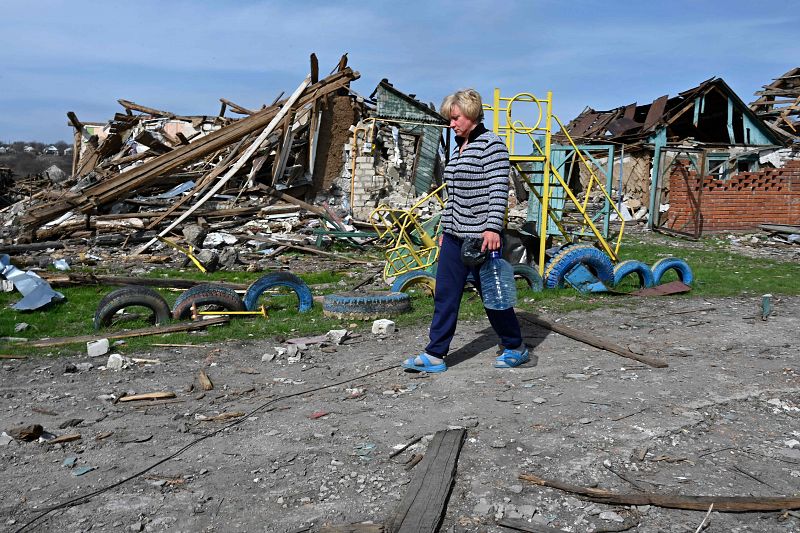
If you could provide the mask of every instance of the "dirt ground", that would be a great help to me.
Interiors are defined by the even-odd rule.
[[[760,298],[699,299],[685,296],[622,300],[622,306],[559,316],[559,321],[668,362],[669,368],[652,368],[534,326],[521,315],[524,332],[539,362],[514,369],[493,369],[495,340],[485,321],[460,323],[446,373],[433,375],[403,373],[396,364],[425,345],[426,327],[411,328],[382,337],[366,331],[337,345],[310,345],[296,358],[266,356],[287,345],[270,340],[192,347],[171,347],[125,356],[160,360],[160,364],[135,363],[119,371],[105,370],[107,356],[2,361],[0,430],[36,422],[55,435],[81,433],[81,440],[58,444],[0,440],[0,522],[3,530],[16,531],[44,510],[130,477],[233,421],[204,420],[222,413],[248,413],[260,406],[267,406],[133,479],[72,506],[55,510],[31,526],[31,531],[313,531],[322,525],[385,520],[397,505],[416,470],[404,464],[425,449],[435,431],[466,426],[467,436],[441,531],[509,531],[495,523],[500,517],[528,520],[566,531],[694,532],[705,512],[595,504],[561,491],[527,484],[517,478],[522,473],[620,492],[732,496],[790,496],[800,493],[800,367],[798,361],[800,297],[774,299],[774,315],[760,320]],[[761,512],[736,514],[712,512],[707,532],[800,532],[800,513]],[[112,401],[123,394],[173,391],[177,398],[151,404]],[[203,391],[196,377],[203,367],[214,384],[213,390]],[[422,435],[422,441],[392,458],[392,451]]]

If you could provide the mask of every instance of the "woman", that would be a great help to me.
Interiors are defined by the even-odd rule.
[[[482,238],[482,251],[500,250],[508,198],[509,160],[508,150],[502,140],[484,127],[481,96],[473,88],[457,92],[445,98],[441,107],[441,114],[450,121],[450,127],[455,132],[457,147],[445,170],[447,200],[441,221],[442,233],[434,299],[435,307],[429,334],[430,342],[420,355],[408,358],[401,364],[404,368],[416,371],[443,372],[447,370],[445,359],[455,332],[459,309],[467,276],[472,272],[477,288],[480,293],[479,268],[465,265],[461,259],[461,249],[465,238]],[[487,317],[498,336],[503,349],[493,365],[499,368],[512,368],[529,361],[528,349],[523,343],[519,323],[513,308],[503,310],[486,310]]]

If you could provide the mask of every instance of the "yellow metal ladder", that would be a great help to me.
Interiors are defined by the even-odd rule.
[[[511,163],[525,180],[531,193],[541,205],[541,227],[537,228],[539,234],[538,267],[540,275],[544,274],[548,219],[553,222],[566,242],[573,242],[573,236],[563,224],[564,208],[554,209],[554,201],[563,197],[554,193],[562,191],[578,212],[582,220],[580,235],[592,235],[600,247],[613,261],[617,261],[625,222],[606,189],[589,162],[588,153],[576,144],[556,115],[552,113],[552,92],[548,91],[546,98],[539,98],[531,93],[519,93],[512,97],[502,97],[499,89],[495,89],[492,104],[484,104],[484,110],[493,112],[493,131],[504,140],[509,150]],[[557,124],[559,137],[564,138],[573,151],[573,161],[588,171],[589,178],[583,202],[578,199],[559,170],[553,163],[552,153],[554,128]],[[619,232],[613,242],[609,243],[595,223],[589,211],[589,200],[595,187],[602,192],[606,202],[616,213],[622,223]],[[513,104],[526,104],[528,111],[532,107],[535,120],[531,126],[512,116]],[[540,192],[530,178],[530,166],[534,164],[541,165],[543,175]],[[523,155],[522,145],[529,143],[531,147],[529,153]],[[522,136],[523,142],[519,141],[518,136]]]

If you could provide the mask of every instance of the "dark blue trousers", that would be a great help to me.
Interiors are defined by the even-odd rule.
[[[424,352],[441,359],[446,356],[455,333],[460,305],[467,276],[471,271],[476,281],[475,285],[480,294],[479,267],[467,267],[461,260],[461,252],[462,240],[445,232],[440,250],[434,299],[435,307],[429,334],[430,342]],[[523,343],[519,323],[513,308],[501,311],[486,309],[486,313],[491,325],[500,338],[500,343],[506,348],[516,349]]]

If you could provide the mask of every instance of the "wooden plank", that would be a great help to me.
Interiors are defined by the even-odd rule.
[[[103,338],[112,339],[117,339],[137,337],[173,333],[201,329],[214,325],[224,324],[229,321],[228,317],[211,318],[212,319],[181,323],[165,326],[159,326],[137,329],[124,332],[114,333],[109,333],[101,335],[90,335],[44,339],[36,341],[26,342],[21,345],[28,347],[46,347],[77,343],[83,343],[91,341],[95,341]]]
[[[176,117],[176,115],[170,112],[160,110],[140,105],[130,101],[122,99],[118,99],[118,103],[126,109],[128,110],[142,112],[154,116],[161,116],[165,117],[172,118]]]
[[[327,212],[323,208],[309,204],[299,199],[282,192],[272,187],[261,184],[257,184],[256,187],[266,192],[274,197],[295,205],[310,212],[314,213],[324,218],[328,218],[329,216]]]
[[[152,393],[147,393],[125,396],[122,397],[117,401],[122,402],[140,401],[147,400],[159,400],[175,398],[176,394],[173,392],[156,392]]]
[[[393,515],[387,522],[387,530],[393,533],[434,533],[438,530],[446,510],[446,506],[454,481],[458,457],[466,435],[466,429],[437,431],[428,447],[425,457],[420,464],[413,479],[409,484],[406,494]]]
[[[251,145],[233,165],[201,199],[158,234],[158,237],[163,237],[202,205],[222,188],[256,152],[262,143],[272,132],[283,118],[291,111],[292,107],[311,82],[308,76],[299,86],[262,132]],[[132,255],[136,256],[142,253],[159,239],[153,238],[134,251]]]
[[[670,495],[647,493],[616,493],[603,489],[577,486],[556,480],[551,480],[540,478],[532,474],[520,474],[519,479],[541,486],[549,487],[580,495],[594,502],[617,505],[651,505],[667,508],[706,511],[712,503],[716,512],[745,512],[778,511],[790,509],[800,509],[800,497],[729,497]]]
[[[342,254],[337,254],[309,247],[294,244],[258,235],[242,235],[242,238],[264,242],[278,246],[288,247],[289,248],[337,259],[341,261],[360,264],[371,264],[375,262],[356,259]]]
[[[617,345],[599,337],[538,317],[526,315],[517,315],[522,319],[528,322],[574,339],[584,343],[616,354],[631,359],[636,360],[657,368],[665,368],[669,365],[662,361],[649,357],[636,354],[621,346]]]
[[[77,433],[69,434],[60,436],[53,439],[46,442],[52,445],[65,443],[74,441],[82,439],[81,434]]]
[[[162,222],[165,218],[172,215],[175,211],[196,194],[199,194],[205,187],[209,183],[215,179],[225,171],[230,163],[239,153],[239,151],[250,135],[245,135],[223,160],[213,169],[198,181],[190,194],[185,195],[173,203],[173,205],[165,212],[159,216],[146,227],[146,229],[152,229]]]
[[[321,526],[318,533],[384,533],[386,528],[381,524],[369,524],[360,523],[356,524],[336,525],[325,526]]]
[[[107,285],[111,286],[130,285],[137,285],[166,288],[187,289],[208,282],[204,280],[195,280],[176,278],[153,278],[97,275],[72,273],[64,274],[58,274],[43,272],[41,277],[53,287],[60,287],[82,285]],[[214,285],[221,285],[234,290],[246,290],[250,284],[215,281]]]
[[[243,115],[252,115],[257,112],[239,105],[229,100],[224,98],[219,98],[223,105],[223,110],[227,105],[231,110],[232,112]],[[225,113],[223,111],[221,114]]]

